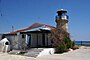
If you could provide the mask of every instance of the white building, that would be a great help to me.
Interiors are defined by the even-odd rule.
[[[7,39],[10,40],[11,44],[11,48],[14,49],[20,49],[22,45],[24,45],[27,44],[25,45],[29,48],[34,47],[40,48],[41,47],[45,48],[46,47],[52,47],[52,40],[50,36],[51,33],[50,30],[55,28],[55,27],[44,24],[36,23],[30,26],[30,27],[15,31],[16,32],[11,32],[7,34],[4,34]],[[24,43],[24,42],[25,42],[26,43]]]

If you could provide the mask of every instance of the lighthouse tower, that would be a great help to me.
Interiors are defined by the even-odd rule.
[[[68,17],[67,13],[66,15],[67,11],[63,9],[59,10],[57,12],[58,15],[57,15],[55,20],[57,24],[56,27],[58,29],[61,31],[63,30],[67,32],[68,32]]]

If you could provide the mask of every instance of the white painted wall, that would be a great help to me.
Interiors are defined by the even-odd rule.
[[[11,45],[10,48],[13,49],[19,49],[22,41],[26,39],[21,37],[23,36],[21,35],[13,35],[9,36],[4,36],[10,41]]]
[[[18,45],[17,47],[18,43],[18,37],[16,36],[5,36],[10,42],[11,43],[10,46],[11,49],[18,49]]]
[[[0,52],[6,52],[10,51],[10,44],[9,46],[10,43],[8,39],[7,38],[3,38],[5,39],[0,40]],[[8,42],[8,45],[4,44],[7,42]]]

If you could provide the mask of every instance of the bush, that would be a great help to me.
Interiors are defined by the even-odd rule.
[[[68,49],[71,48],[71,41],[69,37],[65,37],[64,40],[64,44],[65,42],[66,46]]]
[[[56,53],[62,53],[67,51],[68,50],[65,44],[66,43],[63,43],[59,45],[58,46],[56,49]]]
[[[68,48],[77,49],[77,47],[75,47],[75,45],[74,41],[71,41],[69,37],[65,37],[63,42],[57,46],[56,51],[56,53],[61,53],[66,52],[70,49]]]
[[[75,42],[73,41],[71,41],[71,47],[72,49],[75,45]]]

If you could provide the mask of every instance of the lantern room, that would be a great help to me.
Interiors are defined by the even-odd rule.
[[[66,10],[62,9],[57,11],[58,15],[56,16],[56,20],[68,20],[68,15],[66,13],[68,12]]]

